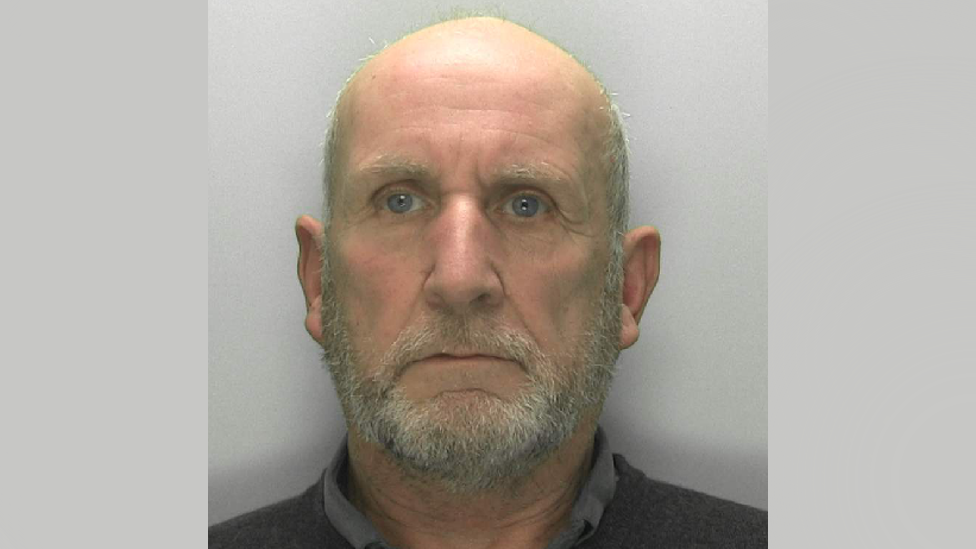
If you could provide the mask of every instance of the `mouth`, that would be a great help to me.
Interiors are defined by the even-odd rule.
[[[437,353],[420,359],[417,361],[444,362],[478,361],[481,360],[511,360],[500,356],[477,353]]]
[[[442,353],[432,354],[431,356],[439,357],[454,358],[469,358],[476,357],[499,358],[504,358],[502,356],[487,353],[475,352],[449,352],[447,353]]]
[[[441,353],[431,353],[407,364],[399,381],[407,397],[418,399],[431,398],[435,396],[466,398],[478,394],[485,394],[498,396],[516,393],[525,381],[525,370],[519,362],[498,355],[480,352],[471,352],[466,350]]]

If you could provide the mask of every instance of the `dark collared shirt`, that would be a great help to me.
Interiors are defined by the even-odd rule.
[[[603,430],[598,427],[596,433],[592,468],[573,506],[569,525],[551,541],[546,549],[565,549],[575,546],[590,537],[597,528],[606,506],[612,500],[616,486],[616,475],[612,456]],[[324,507],[329,520],[340,534],[356,549],[391,549],[369,521],[347,498],[340,487],[345,485],[348,457],[347,442],[344,440],[326,471],[324,487]]]

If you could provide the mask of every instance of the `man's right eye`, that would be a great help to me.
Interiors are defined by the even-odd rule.
[[[390,195],[386,200],[386,208],[394,213],[401,214],[421,209],[423,205],[423,200],[414,194],[401,192]]]

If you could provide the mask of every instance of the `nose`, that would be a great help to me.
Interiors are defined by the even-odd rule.
[[[424,285],[424,294],[429,305],[436,309],[449,309],[456,313],[467,313],[492,307],[501,302],[503,288],[493,261],[493,229],[490,221],[477,201],[460,199],[445,204],[435,221],[427,227],[427,244],[432,255],[433,267]]]

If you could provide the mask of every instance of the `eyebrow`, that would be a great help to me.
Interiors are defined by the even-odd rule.
[[[414,179],[424,180],[432,178],[432,170],[425,164],[421,163],[396,155],[383,155],[361,169],[357,170],[356,175],[361,176],[383,177],[387,178]]]
[[[494,179],[511,182],[540,183],[558,186],[565,186],[571,188],[576,188],[577,186],[573,180],[565,178],[549,168],[544,164],[513,164],[493,173]]]

